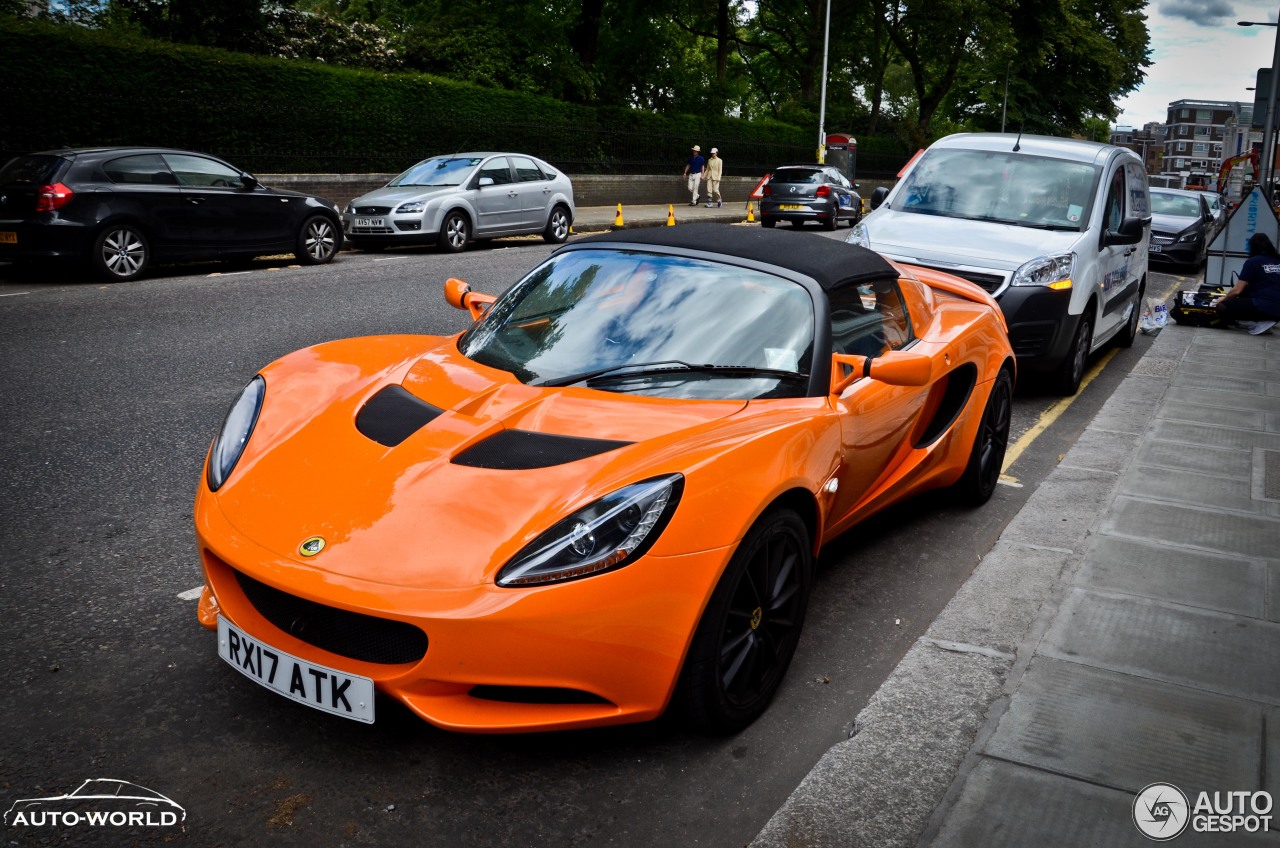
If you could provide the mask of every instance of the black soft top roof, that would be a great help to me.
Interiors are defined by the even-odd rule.
[[[877,253],[853,244],[816,235],[749,227],[706,223],[624,230],[590,236],[574,241],[573,245],[604,243],[638,247],[657,246],[711,252],[777,266],[811,277],[826,291],[871,281],[897,278],[897,272],[891,264]]]

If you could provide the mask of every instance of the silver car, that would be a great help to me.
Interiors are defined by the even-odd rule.
[[[446,252],[461,252],[471,240],[540,233],[550,244],[566,241],[575,213],[571,179],[540,159],[517,153],[471,152],[430,158],[411,167],[384,186],[349,202],[343,214],[345,235],[352,246],[374,252],[393,246],[435,243]]]

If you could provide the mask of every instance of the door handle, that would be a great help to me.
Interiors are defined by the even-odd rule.
[[[189,204],[198,205],[203,202],[204,202],[205,198],[203,197],[189,197],[188,200]]]
[[[1136,248],[1132,247],[1125,251],[1123,255],[1127,257],[1131,255],[1136,252]]]

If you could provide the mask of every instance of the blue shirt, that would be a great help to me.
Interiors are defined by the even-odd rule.
[[[1247,284],[1243,294],[1260,311],[1280,317],[1280,258],[1273,256],[1259,256],[1248,258],[1239,274],[1239,279],[1244,280]]]
[[[688,161],[688,169],[690,174],[699,174],[703,172],[705,168],[705,158],[700,154],[694,154]]]

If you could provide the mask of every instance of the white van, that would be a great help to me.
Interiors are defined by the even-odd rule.
[[[1009,134],[955,134],[937,141],[908,165],[894,189],[877,188],[870,198],[873,211],[854,227],[847,240],[875,250],[891,259],[942,270],[975,283],[996,297],[1006,318],[1020,372],[1045,371],[1063,395],[1077,392],[1088,355],[1113,338],[1129,347],[1137,335],[1140,306],[1146,283],[1150,216],[1148,184],[1142,161],[1132,151],[1111,145],[1078,140]]]

